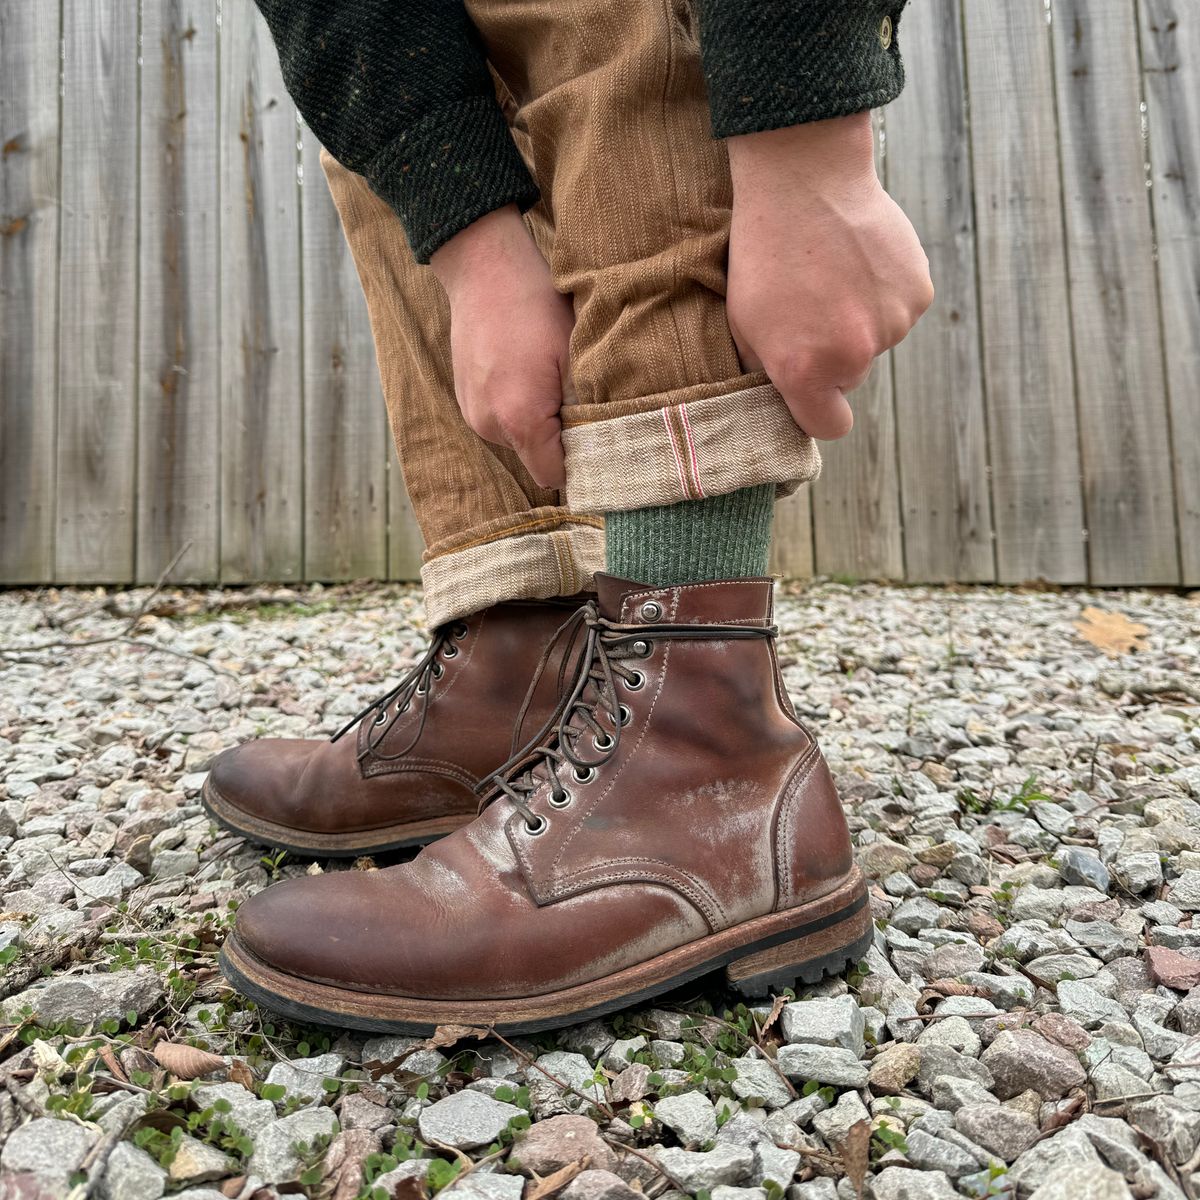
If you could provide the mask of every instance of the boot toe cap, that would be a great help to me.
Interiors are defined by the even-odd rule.
[[[218,819],[230,816],[235,822],[239,817],[286,825],[294,823],[298,784],[311,750],[311,745],[301,739],[261,739],[221,752],[213,761],[205,785],[205,797]]]

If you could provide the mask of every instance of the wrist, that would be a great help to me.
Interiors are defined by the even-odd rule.
[[[430,256],[430,266],[452,303],[456,295],[482,280],[493,279],[499,274],[515,267],[519,269],[527,261],[530,250],[537,251],[516,204],[509,204],[485,214],[451,237]]]
[[[831,189],[852,190],[878,185],[874,159],[874,138],[869,111],[852,115],[726,138],[736,205],[768,200],[783,188],[790,192],[827,192]]]

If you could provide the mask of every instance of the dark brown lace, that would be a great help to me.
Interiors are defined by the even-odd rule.
[[[419,741],[427,718],[429,701],[434,685],[444,674],[444,660],[458,655],[457,642],[467,635],[468,627],[464,622],[453,622],[438,629],[424,655],[394,688],[373,702],[349,720],[331,739],[334,743],[374,713],[370,731],[358,754],[360,759],[371,753],[382,759],[393,759],[405,756]],[[414,701],[420,706],[420,714],[412,736],[402,748],[379,754],[379,747],[397,721],[407,712]]]
[[[569,784],[585,785],[595,779],[597,770],[615,754],[631,712],[618,695],[618,680],[634,693],[645,684],[645,675],[635,663],[652,655],[656,640],[770,638],[776,635],[776,628],[726,624],[621,624],[602,617],[594,600],[583,606],[560,628],[540,660],[518,720],[518,730],[558,639],[570,629],[573,641],[580,628],[587,631],[572,683],[544,727],[500,769],[480,783],[481,809],[505,796],[525,819],[528,833],[541,833],[547,826],[546,819],[530,809],[529,800],[546,782],[551,785],[549,801],[554,808],[565,808],[573,799]],[[566,783],[560,773],[571,772]]]

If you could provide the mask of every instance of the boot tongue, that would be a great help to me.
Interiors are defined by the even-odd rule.
[[[616,621],[620,619],[622,602],[626,596],[634,592],[650,590],[650,586],[626,579],[597,572],[595,576],[595,585],[598,597],[599,608],[601,615],[610,620]]]

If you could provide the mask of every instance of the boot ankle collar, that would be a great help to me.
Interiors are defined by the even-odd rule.
[[[773,580],[762,577],[682,584],[655,588],[606,574],[596,574],[600,613],[611,621],[625,625],[702,624],[717,623],[764,627],[770,626],[773,618]]]

